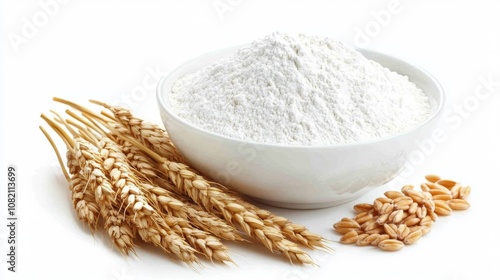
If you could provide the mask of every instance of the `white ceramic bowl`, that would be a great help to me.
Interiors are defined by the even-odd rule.
[[[184,75],[195,71],[235,51],[237,46],[203,55],[180,66],[160,81],[157,91],[157,97],[162,120],[175,145],[190,164],[208,177],[261,202],[274,206],[299,209],[307,209],[327,207],[347,202],[357,198],[374,188],[382,185],[394,178],[401,172],[408,154],[417,148],[416,140],[428,138],[439,120],[444,102],[444,94],[442,88],[435,78],[422,69],[400,59],[380,53],[364,50],[359,50],[366,57],[400,74],[408,76],[410,80],[426,92],[433,102],[431,116],[417,128],[400,134],[373,141],[350,144],[323,146],[289,146],[264,144],[233,139],[196,127],[175,115],[170,108],[169,95],[173,82]]]

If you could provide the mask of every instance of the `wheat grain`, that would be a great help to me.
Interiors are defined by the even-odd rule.
[[[106,170],[117,193],[116,197],[120,203],[120,206],[124,208],[124,212],[128,221],[136,226],[139,234],[144,241],[150,242],[168,252],[172,253],[178,257],[183,261],[189,263],[197,262],[197,257],[193,254],[197,251],[193,248],[168,226],[157,212],[149,203],[143,192],[138,186],[138,180],[127,163],[126,157],[121,151],[120,147],[113,141],[106,137],[102,137],[100,146],[102,147],[100,155],[104,157],[109,157],[102,160],[112,159],[113,164],[109,165],[109,169]]]
[[[418,218],[423,219],[426,215],[427,217],[427,209],[428,208],[420,206],[422,207],[418,207],[416,212],[415,214]]]
[[[91,102],[100,105],[109,110],[114,116],[116,121],[128,129],[132,135],[147,147],[151,149],[160,155],[172,161],[180,162],[184,162],[184,160],[174,145],[167,132],[155,124],[143,120],[134,116],[129,109],[123,107],[113,106],[107,104],[99,101],[91,100]]]
[[[372,204],[366,203],[361,203],[353,206],[353,207],[356,212],[356,213],[360,213],[372,211],[370,210],[374,209],[374,206]]]
[[[359,236],[356,230],[351,230],[343,235],[340,239],[340,243],[345,244],[352,244],[357,242]]]
[[[414,202],[412,202],[409,207],[407,211],[408,211],[409,214],[415,214],[419,206],[418,203]]]
[[[310,248],[322,248],[329,249],[324,238],[312,232],[303,225],[296,224],[292,222],[288,219],[284,217],[276,215],[267,210],[258,208],[258,207],[242,199],[238,199],[239,204],[243,206],[256,215],[261,218],[265,225],[275,227],[281,231],[288,239],[295,242],[306,246]]]
[[[176,233],[181,236],[195,249],[211,260],[214,260],[220,262],[233,262],[229,256],[227,247],[217,238],[209,233],[194,227],[186,220],[182,218],[167,215],[163,217],[166,225]]]
[[[427,192],[431,190],[426,183],[421,183],[420,187],[422,191],[427,191]]]
[[[453,210],[465,210],[469,208],[470,206],[470,205],[466,200],[462,199],[452,199],[448,201],[447,202],[448,206]]]
[[[413,190],[414,188],[414,186],[412,185],[406,185],[401,188],[401,192],[405,194],[405,195],[409,195],[407,193],[408,190]]]
[[[432,196],[432,199],[435,200],[441,200],[445,201],[450,200],[453,198],[451,194],[449,192],[448,194],[444,194],[436,195]]]
[[[435,183],[446,188],[449,190],[451,190],[457,183],[457,182],[452,180],[446,179],[440,179]]]
[[[151,203],[155,203],[156,205],[155,209],[163,209],[166,214],[184,219],[190,222],[199,229],[209,232],[215,235],[216,237],[232,241],[244,241],[245,239],[237,232],[235,228],[231,226],[221,219],[216,216],[197,208],[196,205],[187,203],[175,198],[175,195],[169,191],[163,188],[154,186],[147,183],[143,183],[139,181],[140,188],[143,190],[145,195]]]
[[[397,226],[394,224],[387,224],[387,223],[383,225],[385,232],[391,239],[396,239],[397,237]]]
[[[408,226],[410,227],[416,225],[418,225],[420,223],[421,219],[416,217],[414,213],[413,215],[409,216],[409,219],[405,219],[404,223]]]
[[[386,251],[396,251],[400,250],[404,247],[404,243],[398,240],[392,239],[386,239],[388,240],[384,240],[378,243],[378,247]]]
[[[356,241],[356,245],[361,246],[365,246],[370,245],[371,241],[369,242],[365,240],[370,236],[370,235],[366,233],[362,233],[364,234],[359,234],[358,236],[358,240]]]
[[[387,244],[385,250],[398,250],[405,245],[409,245],[414,243],[430,231],[433,224],[437,219],[438,215],[449,215],[454,210],[466,210],[470,205],[466,200],[458,198],[462,195],[467,196],[470,192],[470,187],[466,188],[461,184],[451,180],[443,180],[437,175],[426,176],[427,182],[421,184],[421,191],[415,190],[413,185],[406,185],[401,188],[401,192],[397,191],[388,191],[384,192],[385,197],[378,197],[370,204],[361,203],[354,206],[356,214],[354,220],[357,224],[352,223],[352,220],[346,217],[334,225],[335,230],[344,233],[341,243],[347,244],[354,243],[361,246],[381,244],[383,240],[390,240],[381,245]],[[401,243],[395,242],[394,240],[403,242]]]
[[[271,251],[277,251],[281,253],[291,261],[299,261],[308,264],[314,264],[309,256],[297,246],[297,244],[285,239],[282,232],[271,226],[267,226],[258,216],[236,202],[239,200],[224,192],[219,188],[213,186],[204,178],[188,169],[184,164],[172,162],[164,159],[160,166],[165,174],[169,177],[180,193],[187,195],[207,211],[215,212],[219,212],[224,219],[229,222],[237,225],[247,234],[262,244]]]
[[[448,205],[446,201],[440,200],[434,200],[435,208],[434,212],[439,215],[445,216],[446,215],[450,215],[452,212],[452,208]]]
[[[380,234],[378,233],[372,233],[365,237],[361,243],[362,244],[356,244],[359,245],[364,246],[371,245],[377,240],[379,239]],[[378,243],[377,244],[378,246]]]
[[[70,179],[69,185],[72,192],[72,196],[73,206],[76,211],[78,219],[87,224],[92,232],[96,231],[100,211],[99,207],[95,202],[94,194],[91,190],[86,188],[86,180],[77,174]]]
[[[378,225],[376,228],[366,231],[363,233],[372,234],[380,234],[385,233],[384,229],[382,225]]]
[[[411,197],[405,196],[403,197],[401,197],[394,199],[394,209],[398,210],[402,210],[404,211],[409,209],[411,204],[413,203],[413,199],[412,201]]]
[[[392,199],[391,202],[387,202],[383,204],[382,208],[380,210],[379,214],[389,214],[393,211],[394,207],[393,202],[392,204]]]
[[[371,245],[375,246],[379,246],[378,245],[381,241],[386,240],[390,238],[389,235],[385,234],[379,234],[377,238],[376,239],[372,241]]]
[[[381,215],[376,219],[376,223],[380,225],[383,225],[384,224],[389,220],[390,214],[386,213]]]
[[[460,188],[458,198],[463,199],[467,199],[471,192],[471,187],[469,186],[464,186]]]
[[[415,243],[416,242],[420,239],[422,235],[422,231],[419,229],[416,230],[410,233],[403,239],[403,243],[406,245],[410,245]]]
[[[422,218],[420,221],[419,225],[428,227],[432,226],[433,222],[433,221],[430,216],[425,216],[427,217]]]
[[[354,217],[354,220],[360,225],[361,225],[366,222],[370,220],[374,217],[371,211],[367,212],[362,212],[358,214]]]
[[[397,239],[399,240],[403,240],[407,237],[410,232],[410,229],[406,226],[407,225],[403,223],[398,225],[396,233],[397,233]]]
[[[355,230],[360,228],[360,226],[356,221],[352,220],[345,220],[345,219],[334,224],[333,227],[335,230],[336,231],[342,234],[344,234],[350,232],[351,230]]]
[[[425,176],[425,179],[430,182],[433,183],[434,183],[440,180],[441,179],[440,176],[433,174],[429,174]]]
[[[402,192],[396,191],[387,191],[383,194],[387,197],[392,200],[396,199],[396,198],[405,196]]]

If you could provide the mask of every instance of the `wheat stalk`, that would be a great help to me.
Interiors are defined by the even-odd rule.
[[[153,243],[166,251],[172,253],[178,257],[183,261],[188,263],[197,262],[197,257],[193,254],[197,251],[191,247],[185,240],[171,229],[160,215],[149,203],[143,192],[138,186],[138,180],[134,175],[128,164],[125,156],[121,151],[120,147],[113,141],[106,137],[102,137],[101,142],[102,148],[100,154],[106,164],[106,170],[116,190],[117,195],[116,198],[127,217],[127,220],[136,226],[139,234],[144,241]]]
[[[255,206],[249,207],[240,196],[231,194],[224,186],[207,180],[197,171],[184,164],[184,160],[175,147],[165,131],[157,126],[135,117],[125,108],[114,107],[98,101],[90,101],[101,106],[110,112],[104,111],[99,115],[77,104],[55,97],[54,100],[68,105],[82,112],[89,121],[84,125],[99,127],[98,122],[110,131],[105,134],[121,144],[123,165],[131,166],[135,169],[122,170],[114,168],[109,174],[112,182],[118,190],[116,197],[121,200],[120,209],[124,208],[127,213],[131,209],[137,208],[147,212],[140,215],[135,214],[132,220],[129,214],[126,219],[132,224],[137,216],[144,219],[154,208],[151,203],[155,202],[163,210],[156,214],[168,214],[173,217],[192,223],[195,228],[204,231],[203,225],[214,222],[214,215],[233,230],[237,228],[260,243],[273,252],[279,252],[293,262],[308,264],[314,264],[311,258],[299,248],[298,243],[310,248],[325,247],[324,239],[312,233],[303,226],[295,224],[283,217],[277,216],[268,211],[260,209]],[[143,221],[136,225],[141,236],[155,236],[171,228],[160,217],[154,216],[147,223]],[[139,178],[146,178],[153,184],[172,192],[167,196],[157,194],[153,196],[140,187]],[[122,172],[130,174],[133,187],[126,188],[124,181],[118,183]],[[218,237],[231,240],[235,238],[222,231],[216,232],[210,232]],[[131,198],[130,190],[141,190],[145,192]],[[188,206],[179,211],[174,207],[178,207],[178,200]],[[145,234],[146,225],[153,227],[152,232]],[[185,202],[186,197],[193,202]],[[170,184],[158,183],[170,181]],[[208,216],[200,215],[209,212]],[[97,131],[101,128],[91,128]],[[103,135],[102,131],[97,133]]]
[[[72,200],[74,209],[76,210],[77,216],[80,220],[87,224],[93,233],[94,233],[97,227],[99,216],[100,210],[99,206],[95,202],[95,198],[93,193],[90,189],[86,188],[86,180],[77,174],[70,179],[69,183],[72,194]]]
[[[132,135],[147,147],[154,151],[158,154],[170,160],[178,162],[184,162],[183,158],[171,140],[167,132],[155,124],[143,120],[135,117],[128,109],[122,107],[112,106],[100,101],[92,100],[90,102],[101,106],[109,110],[113,114],[116,121],[127,128],[132,134]]]
[[[185,219],[169,215],[165,215],[164,218],[165,223],[170,227],[178,234],[185,238],[185,239],[192,247],[196,249],[204,255],[209,259],[221,262],[233,262],[228,253],[228,249],[220,240],[209,233],[205,231],[198,229],[193,226]]]
[[[206,256],[211,259],[222,262],[232,261],[227,252],[227,247],[221,243],[218,239],[203,231],[193,227],[188,221],[181,218],[172,217],[161,219],[156,216],[154,221],[158,223],[158,230],[153,232],[159,235],[166,235],[175,233],[184,238],[192,247],[197,249]],[[112,139],[108,138],[110,134],[99,128],[95,122],[90,123],[73,114],[72,116],[87,125],[92,127],[101,138],[100,142],[94,144],[100,147],[99,154],[103,161],[102,165],[109,175],[113,172],[117,174],[116,169],[113,169],[116,165],[125,164],[125,159],[119,147]],[[117,218],[108,220],[104,225],[109,226],[109,234],[115,236],[120,236],[130,231],[124,231],[115,226],[117,222],[124,221],[125,216],[115,210],[111,213],[121,214],[120,219]],[[192,258],[188,252],[184,252],[178,248],[169,248],[171,252],[177,253],[177,255],[185,258],[184,261]],[[163,239],[158,241],[157,245],[170,247],[173,245]],[[158,239],[149,237],[154,235],[140,230],[142,237],[150,238],[153,241]],[[87,153],[89,157],[93,156],[95,161],[98,156]],[[127,222],[135,223],[135,220],[128,218]],[[151,210],[146,203],[143,209]],[[142,185],[138,182],[135,184],[141,189]],[[136,202],[133,209],[138,207]],[[173,242],[183,245],[182,242]],[[137,192],[133,194],[137,197]],[[73,123],[73,125],[80,126],[77,124]],[[127,243],[122,241],[120,244]],[[130,181],[135,178],[129,178]],[[89,118],[90,122],[93,120]],[[136,170],[131,169],[132,172]],[[139,224],[144,225],[144,223]]]
[[[313,233],[304,226],[292,222],[288,219],[284,217],[276,215],[269,211],[258,207],[242,199],[237,201],[246,208],[262,219],[265,224],[269,226],[273,226],[280,230],[288,239],[306,246],[312,249],[315,248],[322,248],[329,249],[324,238],[318,235]]]
[[[92,146],[92,144],[81,138],[76,138],[73,153],[79,162],[82,173],[89,187],[95,194],[95,199],[101,210],[101,214],[104,220],[104,228],[114,244],[122,254],[127,255],[131,252],[135,253],[133,240],[135,236],[135,232],[127,222],[125,216],[117,210],[117,206],[114,201],[115,190],[107,176],[105,175],[103,163],[97,155],[96,147]]]
[[[134,139],[121,135],[119,136],[139,147],[158,163],[159,169],[171,180],[179,194],[188,195],[194,202],[203,207],[206,211],[218,213],[228,222],[238,226],[248,235],[262,244],[272,252],[279,252],[292,261],[307,264],[314,264],[309,255],[299,248],[297,244],[286,239],[281,232],[275,227],[266,225],[258,216],[247,209],[242,205],[238,203],[239,198],[233,196],[219,188],[213,186],[206,179],[190,170],[186,165],[170,161],[155,153]]]
[[[100,200],[109,202],[100,206],[96,199],[95,192],[100,193],[102,197],[102,191],[97,191],[100,187],[91,187],[96,185],[96,180],[92,181],[91,177],[95,179],[95,173],[88,168],[98,167],[97,164],[80,158],[84,153],[79,150],[80,145],[78,143],[83,140],[78,139],[74,141],[65,133],[63,133],[61,128],[44,116],[44,118],[66,143],[68,149],[66,154],[69,173],[64,169],[61,157],[57,148],[48,134],[42,127],[40,127],[53,147],[57,156],[64,174],[69,182],[74,207],[77,212],[78,218],[88,224],[92,231],[95,231],[97,225],[99,214],[103,217],[108,234],[115,245],[123,254],[127,255],[130,251],[134,252],[134,246],[133,241],[134,233],[130,227],[123,222],[123,216],[113,209],[109,198]],[[112,190],[109,189],[110,183],[105,184],[106,193],[111,194]]]

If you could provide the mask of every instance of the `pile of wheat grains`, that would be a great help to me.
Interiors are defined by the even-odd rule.
[[[446,216],[451,214],[453,210],[467,210],[470,206],[467,199],[471,191],[471,187],[452,180],[442,179],[437,175],[425,175],[426,181],[420,185],[421,190],[416,190],[413,185],[407,185],[402,187],[401,191],[386,191],[383,197],[376,198],[373,203],[363,203],[354,205],[354,210],[357,215],[353,218],[343,218],[333,225],[334,230],[343,235],[340,239],[340,243],[347,244],[355,244],[359,246],[374,245],[386,251],[398,251],[406,245],[410,245],[418,241],[421,237],[429,232],[433,224],[439,216]]]
[[[291,221],[252,204],[242,196],[208,179],[188,166],[173,144],[165,130],[154,124],[137,118],[126,108],[111,106],[98,101],[90,101],[94,105],[98,105],[102,112],[97,113],[81,105],[59,98],[53,99],[68,106],[74,110],[66,110],[67,118],[53,111],[53,116],[41,115],[52,130],[62,139],[66,149],[66,162],[62,157],[56,143],[44,127],[39,126],[56,152],[63,173],[67,180],[72,199],[78,218],[88,226],[92,232],[103,228],[116,248],[125,256],[135,252],[137,238],[153,244],[169,255],[190,265],[199,262],[199,256],[221,263],[233,262],[224,241],[239,242],[256,242],[266,247],[270,252],[280,254],[293,263],[315,264],[304,249],[329,249],[326,239]]]

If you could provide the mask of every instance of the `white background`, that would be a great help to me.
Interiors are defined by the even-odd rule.
[[[0,279],[195,279],[202,278],[233,279],[237,277],[285,279],[435,279],[448,280],[477,279],[480,272],[488,279],[500,279],[500,246],[498,219],[500,148],[500,27],[499,6],[492,1],[344,1],[250,1],[244,0],[168,1],[1,1],[1,101],[2,107],[0,189]],[[92,235],[77,219],[72,207],[70,195],[52,149],[38,128],[44,122],[38,117],[52,109],[62,112],[65,108],[50,100],[57,95],[86,105],[88,99],[122,103],[130,107],[137,116],[160,124],[152,82],[186,60],[213,50],[249,42],[274,31],[301,32],[332,37],[358,47],[365,47],[392,54],[416,63],[434,74],[442,84],[447,94],[447,118],[442,127],[446,132],[446,141],[421,146],[424,157],[414,159],[411,167],[397,183],[385,185],[348,204],[320,210],[303,211],[268,208],[334,241],[340,237],[332,231],[332,224],[345,216],[353,217],[352,204],[371,201],[388,189],[399,189],[403,183],[419,184],[426,173],[435,173],[472,185],[471,209],[439,220],[430,233],[414,245],[396,253],[386,253],[371,247],[346,246],[332,242],[335,253],[310,252],[320,267],[292,266],[281,257],[272,255],[260,246],[227,243],[237,266],[206,263],[195,271],[187,266],[173,261],[153,247],[144,246],[137,250],[138,258],[125,258],[115,251],[103,234]],[[7,272],[6,170],[9,163],[18,167],[18,245],[17,273]],[[490,88],[484,87],[480,80],[491,80]]]

